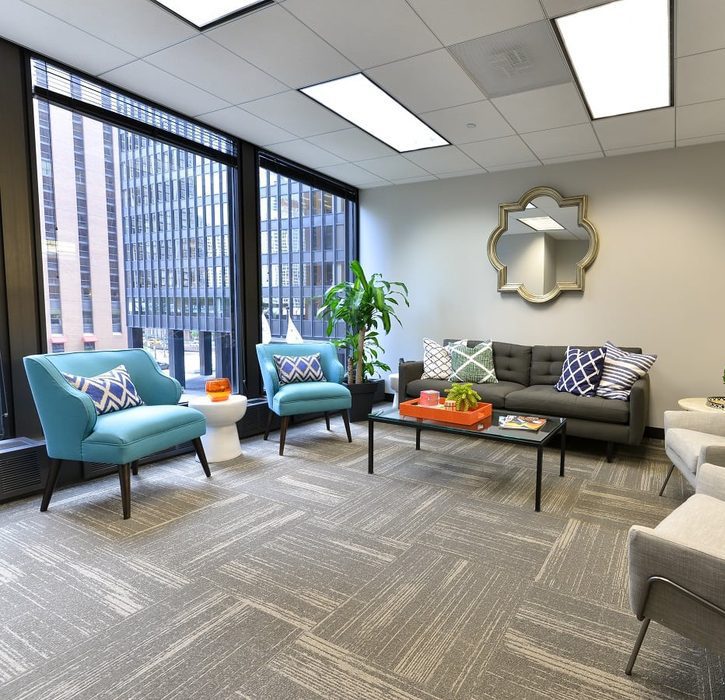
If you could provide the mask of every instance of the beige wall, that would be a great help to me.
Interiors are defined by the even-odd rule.
[[[664,410],[677,407],[679,397],[725,394],[722,377],[725,360],[725,323],[722,310],[725,270],[725,222],[721,213],[725,196],[725,144],[720,143],[482,175],[367,190],[361,193],[360,222],[360,256],[367,272],[381,272],[386,279],[406,281],[410,288],[411,308],[402,312],[403,329],[395,328],[385,342],[387,363],[396,366],[398,358],[421,359],[423,336],[484,338],[528,344],[597,344],[609,340],[621,345],[637,345],[660,356],[651,373],[653,398],[648,425],[662,427]],[[498,203],[516,200],[525,190],[538,185],[552,186],[565,195],[589,194],[589,217],[600,234],[600,254],[587,274],[584,293],[568,292],[549,304],[531,305],[516,295],[496,292],[496,275],[486,256],[486,239],[497,224]]]

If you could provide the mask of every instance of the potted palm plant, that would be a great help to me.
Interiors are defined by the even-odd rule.
[[[355,260],[350,263],[353,281],[343,281],[328,289],[323,298],[323,304],[317,315],[327,321],[326,333],[331,336],[337,323],[345,324],[346,334],[343,338],[330,340],[337,347],[346,349],[348,353],[348,385],[353,397],[351,420],[362,420],[366,418],[372,407],[376,384],[369,379],[378,371],[390,371],[390,367],[380,359],[383,349],[380,343],[381,333],[387,335],[394,320],[400,323],[396,308],[402,303],[409,307],[407,286],[401,282],[388,282],[378,272],[367,278],[359,261]]]

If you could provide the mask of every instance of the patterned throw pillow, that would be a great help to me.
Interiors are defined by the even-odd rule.
[[[451,347],[452,373],[449,380],[453,382],[490,383],[497,383],[493,361],[492,341],[488,340],[480,343],[471,349],[462,344]]]
[[[429,338],[423,338],[424,347],[423,360],[423,373],[420,379],[434,379],[449,380],[453,371],[451,363],[451,348],[455,345],[465,345],[467,341],[463,340],[444,346]]]
[[[597,348],[593,350],[587,351],[574,347],[567,347],[566,355],[561,375],[555,387],[557,391],[570,393],[574,395],[594,397],[601,377],[605,359],[605,348]]]
[[[657,359],[657,355],[632,353],[624,351],[608,341],[605,345],[605,358],[603,370],[600,382],[596,392],[599,397],[614,399],[629,400],[632,386],[638,379],[644,377]]]
[[[124,365],[120,365],[110,370],[97,376],[88,378],[63,372],[64,378],[77,389],[89,395],[94,404],[97,414],[101,415],[141,405],[143,403]]]
[[[273,355],[279,379],[281,385],[304,382],[322,382],[326,381],[325,377],[322,370],[319,353],[305,356],[293,356]]]

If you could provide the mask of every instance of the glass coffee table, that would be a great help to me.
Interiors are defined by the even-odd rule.
[[[416,430],[416,450],[420,449],[421,433],[426,430],[469,436],[536,447],[537,451],[535,501],[535,511],[540,511],[543,458],[543,448],[557,436],[560,436],[560,476],[564,477],[566,437],[566,418],[541,416],[546,419],[546,424],[537,431],[532,431],[498,427],[499,417],[509,415],[510,411],[493,411],[492,416],[479,423],[467,426],[401,415],[398,408],[387,408],[372,411],[368,417],[369,434],[368,449],[368,474],[374,474],[374,423],[385,423]]]

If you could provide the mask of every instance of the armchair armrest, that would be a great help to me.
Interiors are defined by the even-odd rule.
[[[423,371],[423,361],[409,361],[405,362],[400,362],[398,370],[399,377],[398,384],[398,394],[401,401],[405,400],[407,397],[407,384],[413,381],[421,378]]]
[[[638,380],[633,384],[630,395],[629,438],[629,444],[637,444],[641,443],[648,418],[650,389],[649,376],[646,376]]]
[[[158,364],[149,351],[144,349],[134,349],[125,361],[133,382],[144,403],[148,405],[173,405],[178,403],[182,390],[180,383],[174,378],[163,373]]]
[[[712,434],[721,436],[725,436],[725,414],[699,412],[697,411],[675,411],[671,410],[664,413],[664,426],[666,431],[669,428],[683,428]]]
[[[659,535],[654,529],[634,525],[629,532],[629,590],[631,607],[639,619],[649,616],[646,609],[647,597],[650,585],[649,578],[653,576],[660,576],[668,579],[721,608],[725,608],[725,587],[721,584],[725,577],[725,559],[710,553],[698,550]],[[677,611],[673,611],[673,617],[677,617]]]
[[[725,501],[725,467],[708,463],[703,463],[700,467],[697,474],[696,488],[696,492],[711,496],[719,499]]]

